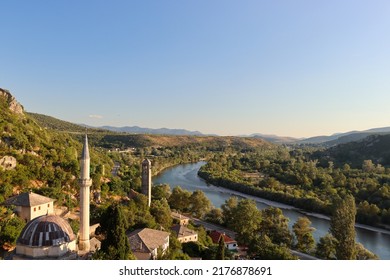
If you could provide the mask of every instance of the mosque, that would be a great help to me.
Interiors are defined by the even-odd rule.
[[[89,217],[90,201],[90,189],[92,182],[90,175],[90,160],[87,134],[85,137],[80,164],[81,166],[81,172],[79,181],[80,185],[80,225],[79,240],[78,245],[76,235],[67,221],[61,217],[55,215],[49,211],[44,215],[39,216],[29,221],[22,231],[17,241],[16,248],[16,252],[13,258],[17,260],[26,259],[56,259],[65,260],[87,258],[90,252],[95,250],[95,246],[91,246]]]

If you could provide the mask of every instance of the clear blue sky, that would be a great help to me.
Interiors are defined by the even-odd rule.
[[[0,29],[0,87],[9,89],[24,106],[27,111],[42,113],[73,122],[94,125],[136,125],[153,128],[182,128],[223,135],[232,135],[258,133],[303,137],[370,128],[390,125],[390,1],[329,0],[325,1],[230,0],[122,1],[55,1],[49,0],[23,1],[0,1],[1,20]]]

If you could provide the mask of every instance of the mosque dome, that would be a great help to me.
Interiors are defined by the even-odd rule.
[[[76,250],[76,237],[73,232],[73,231],[68,222],[59,216],[51,215],[46,215],[35,218],[26,225],[17,241],[16,252],[18,254],[33,258],[47,258],[45,257],[55,258],[60,257],[68,253]]]

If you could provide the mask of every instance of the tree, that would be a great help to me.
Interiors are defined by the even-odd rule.
[[[348,194],[344,199],[337,199],[334,203],[333,207],[333,211],[330,223],[330,232],[334,237],[337,241],[336,246],[336,255],[337,259],[342,260],[351,260],[356,259],[355,238],[355,223],[356,209],[354,197]]]
[[[224,240],[223,235],[221,235],[219,240],[218,249],[216,255],[216,260],[224,260],[225,258],[225,244]]]
[[[188,190],[183,190],[179,185],[172,190],[172,194],[169,198],[169,204],[171,208],[183,212],[188,210],[190,204],[190,200],[191,194]]]
[[[373,160],[364,160],[362,166],[362,168],[363,172],[367,172],[369,173],[374,171],[375,170],[375,166],[372,161]]]
[[[232,196],[227,200],[225,202],[221,207],[224,221],[224,223],[225,225],[230,228],[234,226],[234,215],[236,208],[238,204],[238,200],[236,196]]]
[[[356,243],[356,259],[359,260],[377,260],[379,259],[377,255],[373,253],[364,247],[363,244],[359,243]]]
[[[205,216],[205,220],[211,223],[218,224],[218,225],[222,225],[223,223],[223,218],[224,218],[222,210],[219,208],[212,208]]]
[[[316,249],[315,256],[321,259],[329,260],[336,259],[336,245],[337,241],[332,235],[328,233],[323,237],[321,237],[317,245]]]
[[[174,235],[171,235],[169,239],[169,247],[167,251],[163,252],[161,246],[158,250],[158,255],[157,259],[162,260],[189,260],[191,259],[189,255],[185,252],[182,251],[182,245]]]
[[[155,200],[160,200],[160,199],[164,198],[168,200],[171,194],[170,187],[168,184],[161,184],[152,187],[152,199]]]
[[[125,260],[134,259],[130,247],[129,241],[125,233],[126,229],[126,222],[123,215],[121,207],[117,203],[108,207],[101,217],[100,226],[100,232],[104,235],[105,239],[101,242],[101,250],[97,252],[97,258],[101,259],[118,260]]]
[[[259,233],[261,221],[262,219],[260,211],[257,208],[256,204],[254,200],[246,199],[241,199],[237,205],[233,214],[232,225],[232,229],[237,232],[237,238],[236,236],[237,241],[243,244],[249,244],[252,239]]]
[[[211,206],[211,205],[210,201],[202,191],[198,190],[195,190],[191,195],[189,201],[190,199],[190,209],[191,213],[197,217],[201,218],[210,210]]]
[[[292,235],[288,227],[288,219],[283,214],[281,209],[273,207],[269,207],[261,211],[262,219],[260,229],[262,233],[267,235],[273,243],[277,244],[290,246],[292,242]]]
[[[292,255],[290,249],[284,246],[275,245],[268,236],[264,234],[260,234],[255,237],[251,242],[248,252],[251,257],[255,259],[272,260],[293,260],[298,259]]]
[[[315,242],[314,238],[312,234],[315,229],[311,227],[310,228],[311,222],[307,217],[299,217],[297,221],[294,223],[293,227],[293,231],[295,235],[297,242],[296,247],[299,251],[303,252],[308,253],[315,247]]]
[[[198,242],[188,242],[182,244],[183,252],[187,254],[192,257],[196,258],[200,258],[201,257],[205,247]]]
[[[370,224],[375,224],[379,222],[380,220],[380,215],[379,217],[380,210],[378,206],[374,204],[371,204],[365,200],[365,201],[359,203],[357,207],[357,217],[358,221],[363,223]]]
[[[160,200],[153,200],[150,208],[150,212],[154,217],[156,222],[161,225],[164,229],[168,229],[172,226],[172,222],[171,211],[168,204],[167,200],[164,198]]]
[[[12,217],[13,216],[10,216],[0,219],[0,246],[6,245],[6,244],[10,246],[14,246],[23,229],[26,224],[23,219],[20,218],[16,216]],[[3,212],[1,208],[0,210],[2,212]],[[5,209],[4,212],[6,212]]]

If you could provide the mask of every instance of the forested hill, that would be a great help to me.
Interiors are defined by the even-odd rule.
[[[58,132],[50,129],[46,129],[39,125],[37,121],[28,114],[24,112],[23,108],[8,91],[0,90],[0,186],[0,203],[13,194],[22,191],[26,191],[34,189],[44,195],[58,199],[60,204],[63,193],[63,186],[76,189],[78,181],[73,178],[77,178],[79,173],[79,156],[81,152],[82,143],[67,133]],[[91,153],[92,161],[107,165],[108,167],[113,165],[112,160],[106,155],[91,147]]]
[[[38,123],[41,127],[50,129],[63,132],[76,133],[80,133],[84,134],[86,131],[86,127],[69,122],[65,121],[49,116],[42,114],[27,112],[25,113],[28,115]],[[92,128],[88,128],[88,131],[91,132],[95,133],[102,132],[108,133],[108,131],[103,129]]]
[[[376,164],[380,164],[387,167],[390,167],[390,135],[373,135],[367,137],[362,140],[338,145],[330,148],[322,152],[316,153],[315,156],[324,160],[332,161],[337,164],[341,165],[346,163],[355,168],[361,168],[364,161],[369,160]]]
[[[122,132],[116,132],[95,128],[88,128],[88,133],[90,138],[91,144],[108,149],[118,149],[123,150],[131,147],[132,148],[158,147],[162,146],[166,147],[179,146],[206,146],[213,150],[221,150],[229,147],[241,149],[249,149],[265,147],[270,147],[273,145],[263,140],[249,137],[229,137],[207,136],[183,135],[169,135],[133,134]],[[49,116],[35,113],[25,113],[38,123],[41,127],[61,132],[76,134],[76,138],[81,138],[86,131],[85,127]]]

